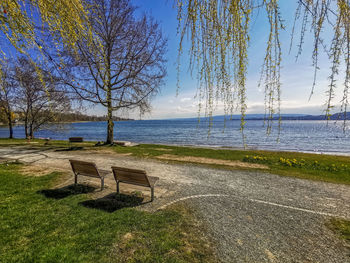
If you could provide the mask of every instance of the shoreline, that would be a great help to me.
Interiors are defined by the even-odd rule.
[[[141,142],[129,141],[125,141],[134,144],[152,145],[163,146],[178,147],[182,147],[198,149],[224,150],[241,151],[258,151],[265,152],[297,153],[313,154],[320,155],[336,156],[345,157],[350,157],[350,153],[346,152],[338,152],[316,151],[303,150],[297,151],[298,150],[278,149],[270,149],[254,147],[245,147],[247,148],[236,146],[231,146],[209,145],[200,145],[182,144],[160,143]],[[68,142],[68,137],[66,140],[62,140],[51,138],[52,141],[63,142]],[[84,142],[95,143],[99,142],[99,140],[84,140]],[[33,140],[46,140],[47,138],[42,137],[38,137]],[[14,140],[27,140],[24,138],[14,138]],[[8,138],[0,137],[0,143],[2,139],[3,140],[9,140]]]
[[[342,152],[325,152],[301,150],[301,151],[290,150],[280,149],[263,149],[255,147],[254,148],[250,148],[225,146],[214,146],[206,145],[202,146],[198,145],[189,145],[173,144],[151,143],[137,142],[140,144],[161,145],[167,146],[184,147],[203,149],[223,150],[242,151],[256,151],[271,152],[275,152],[298,153],[313,154],[324,155],[337,156],[341,156],[350,157],[350,153]]]

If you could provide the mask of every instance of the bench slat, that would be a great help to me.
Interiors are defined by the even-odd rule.
[[[74,174],[74,179],[75,185],[77,185],[78,179],[78,175],[93,177],[98,178],[101,180],[101,191],[103,190],[104,186],[104,175],[99,173],[99,172],[94,162],[89,162],[74,160],[69,160],[70,163]]]
[[[146,171],[138,169],[134,169],[121,167],[114,166],[113,165],[112,170],[121,171],[127,172],[140,173],[146,174]]]
[[[96,167],[94,163],[86,162],[82,161],[70,160],[70,162],[72,166],[74,172],[79,175],[79,174],[82,175],[87,176],[100,178],[100,176]]]
[[[145,173],[125,172],[127,171],[118,170],[114,170],[115,172],[116,177],[118,181],[133,183],[135,183],[141,185],[150,186],[150,185],[147,178]]]
[[[120,182],[125,183],[142,186],[151,188],[151,201],[153,201],[154,197],[154,186],[156,182],[156,181],[160,178],[156,177],[147,176],[146,172],[143,170],[132,169],[128,168],[118,167],[111,167],[113,172],[113,174],[117,184],[117,193],[119,193],[119,184]]]
[[[83,142],[83,137],[70,137],[69,140],[69,142]]]

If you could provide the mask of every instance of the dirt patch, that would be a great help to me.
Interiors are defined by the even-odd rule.
[[[116,152],[112,149],[108,148],[99,148],[95,149],[90,149],[85,152],[87,152],[95,154],[112,154],[118,156],[129,156],[133,154],[131,153],[120,153]]]
[[[260,164],[242,162],[240,161],[236,161],[224,160],[208,158],[203,157],[183,156],[179,156],[167,154],[163,154],[165,155],[158,156],[155,158],[166,160],[181,161],[194,163],[209,164],[224,165],[232,167],[245,168],[247,168],[268,169],[268,166]]]
[[[130,156],[133,154],[131,153],[118,153],[115,155],[124,156]]]
[[[131,233],[129,232],[125,234],[122,238],[123,240],[128,241],[134,238],[134,235]]]
[[[272,262],[272,263],[276,261],[276,257],[275,256],[272,252],[267,249],[265,249],[265,253],[267,256],[270,262]]]
[[[86,152],[92,153],[95,154],[100,154],[98,153],[105,154],[103,153],[107,154],[111,154],[115,152],[112,149],[108,148],[100,148],[96,147],[98,148],[92,148],[84,150]]]
[[[24,175],[30,176],[34,176],[38,177],[46,175],[51,173],[57,171],[57,168],[50,168],[37,165],[25,165],[20,169],[20,173]]]

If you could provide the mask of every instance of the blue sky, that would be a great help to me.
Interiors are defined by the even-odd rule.
[[[326,99],[325,92],[328,85],[328,79],[330,65],[327,57],[324,55],[320,57],[320,70],[318,74],[318,80],[313,97],[309,100],[313,79],[313,71],[311,55],[313,42],[312,35],[308,30],[305,41],[304,52],[297,62],[295,58],[297,51],[296,44],[300,35],[296,34],[296,39],[292,52],[288,54],[292,28],[297,1],[280,1],[282,17],[285,21],[286,30],[281,33],[282,46],[283,52],[283,66],[281,74],[282,86],[282,113],[293,113],[324,114],[323,110]],[[151,14],[161,25],[165,35],[168,37],[168,51],[167,55],[168,61],[167,67],[168,73],[165,86],[162,88],[162,92],[153,100],[153,110],[143,118],[152,119],[182,117],[190,117],[197,116],[198,107],[197,102],[194,98],[197,88],[197,82],[195,78],[191,78],[190,74],[187,70],[188,61],[188,57],[185,52],[182,58],[181,87],[178,97],[176,94],[176,62],[179,39],[176,34],[177,24],[177,11],[173,7],[173,0],[133,0],[134,4],[139,7],[139,12],[146,12]],[[262,65],[268,29],[268,26],[263,9],[257,18],[253,19],[251,25],[251,39],[249,53],[249,66],[247,90],[248,104],[248,113],[263,113],[264,95],[257,85],[260,75],[260,69]],[[223,114],[223,110],[219,106],[214,115]],[[340,78],[338,90],[340,95],[342,89]],[[336,97],[335,102],[340,102],[340,97]],[[131,117],[138,116],[131,113]]]
[[[287,29],[281,32],[281,37],[283,56],[281,77],[282,85],[282,113],[324,114],[324,104],[326,100],[325,92],[329,83],[328,78],[331,66],[328,59],[325,55],[320,56],[319,65],[321,69],[318,74],[318,79],[314,94],[309,102],[309,97],[313,81],[313,71],[311,55],[313,42],[312,35],[308,30],[305,40],[304,51],[301,57],[296,61],[297,45],[299,34],[296,34],[292,52],[288,54],[294,17],[297,1],[280,1],[282,18]],[[173,8],[174,0],[131,0],[133,4],[139,7],[138,13],[146,12],[154,17],[160,24],[165,36],[168,38],[167,69],[168,74],[161,92],[153,99],[152,112],[141,117],[145,119],[154,119],[188,117],[196,117],[198,112],[197,101],[194,97],[197,90],[197,80],[191,76],[187,69],[189,60],[185,50],[181,61],[182,69],[180,77],[181,85],[178,96],[176,96],[177,68],[176,62],[178,53],[179,39],[177,35],[177,10]],[[251,21],[251,38],[249,52],[249,62],[247,88],[248,108],[247,113],[264,113],[264,94],[258,87],[258,82],[260,75],[260,71],[263,60],[269,26],[266,20],[264,11],[262,9],[259,15]],[[106,109],[101,106],[88,107],[87,114],[106,115]],[[339,104],[342,88],[342,80],[340,76],[338,83],[338,95],[333,102]],[[114,114],[138,119],[139,114],[135,112],[123,113]],[[223,115],[223,110],[220,104],[213,115]],[[326,36],[330,37],[332,32],[325,32]]]

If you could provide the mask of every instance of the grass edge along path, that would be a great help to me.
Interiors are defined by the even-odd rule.
[[[328,223],[327,226],[337,234],[340,238],[344,240],[350,250],[350,221],[348,220],[340,219],[336,218],[332,218]]]
[[[94,146],[97,142],[85,142],[78,145],[86,150],[94,150],[98,151],[107,149],[120,154],[130,154],[137,157],[144,158],[156,158],[163,155],[167,155],[193,157],[200,157],[228,161],[236,161],[254,164],[261,164],[268,167],[268,169],[260,169],[236,167],[221,165],[213,163],[203,165],[215,168],[235,170],[255,170],[283,176],[287,176],[326,182],[350,185],[350,156],[342,156],[319,154],[292,152],[264,151],[258,150],[245,150],[219,149],[195,147],[162,145],[152,144],[141,144],[133,147],[111,146]],[[47,145],[45,140],[34,139],[29,143],[23,139],[0,139],[0,146],[4,147],[19,146],[25,146],[42,148],[43,147],[57,149],[68,149],[70,144],[66,141],[61,141],[53,140]],[[162,160],[162,161],[178,163],[183,161]],[[187,160],[185,163],[192,163]],[[197,164],[196,162],[191,162]]]
[[[146,158],[155,158],[159,156],[170,154],[176,156],[186,156],[201,157],[220,160],[227,160],[266,165],[269,169],[260,169],[224,166],[215,164],[205,164],[208,166],[216,168],[221,168],[235,170],[247,170],[260,171],[280,175],[327,182],[350,185],[350,157],[346,156],[341,156],[318,154],[291,152],[286,152],[251,150],[235,150],[188,147],[146,144],[142,144],[134,147],[123,147],[117,146],[112,148],[118,153],[130,153],[136,156]]]
[[[211,244],[202,234],[201,226],[185,206],[177,206],[166,210],[153,213],[144,212],[134,208],[121,208],[111,213],[95,208],[86,207],[81,204],[94,197],[87,193],[73,194],[65,197],[49,198],[42,194],[43,190],[52,188],[59,179],[60,173],[53,173],[40,177],[24,176],[19,173],[20,164],[0,164],[0,262],[124,262],[215,262]]]

